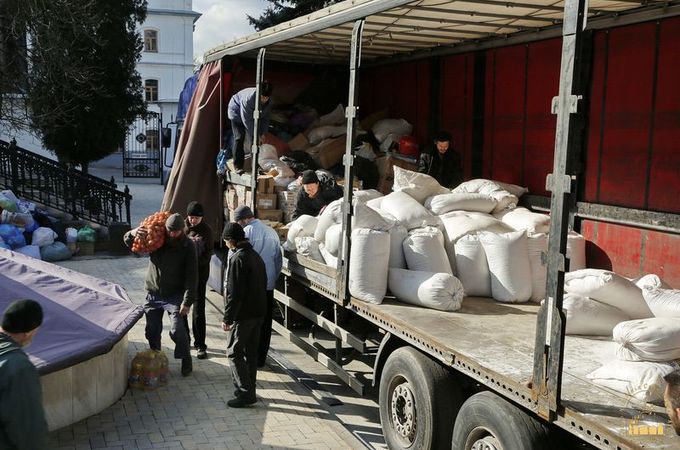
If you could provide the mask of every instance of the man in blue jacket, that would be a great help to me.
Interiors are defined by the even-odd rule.
[[[254,124],[254,117],[256,98],[256,88],[247,88],[238,92],[232,96],[228,104],[227,116],[231,123],[234,142],[233,147],[233,161],[235,170],[241,172],[244,167],[245,152],[244,151],[244,142],[246,135],[252,144],[255,135]],[[273,90],[272,86],[268,81],[264,81],[260,87],[260,100],[261,112],[258,132],[261,137],[265,134],[269,126],[269,117],[272,107],[270,99]]]
[[[244,228],[245,235],[255,251],[259,254],[265,265],[267,277],[267,309],[261,329],[258,356],[258,367],[264,367],[271,340],[272,322],[272,315],[274,304],[274,298],[273,293],[277,279],[281,271],[282,265],[282,254],[279,236],[274,229],[255,218],[253,212],[248,206],[242,205],[235,210],[235,221]]]
[[[43,321],[43,310],[38,302],[31,300],[19,300],[10,304],[5,311],[0,329],[0,449],[9,449],[30,450],[47,448],[47,427],[42,402],[42,389],[38,372],[22,348],[30,344]]]

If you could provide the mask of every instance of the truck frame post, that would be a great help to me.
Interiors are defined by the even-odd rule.
[[[264,60],[266,52],[266,48],[261,48],[258,53],[256,71],[256,92],[254,116],[254,127],[253,140],[251,150],[251,159],[252,165],[250,185],[251,184],[251,197],[253,213],[257,216],[257,188],[258,168],[259,150],[260,144],[259,127],[261,112],[261,104],[260,99],[261,85],[263,80],[264,66]]]

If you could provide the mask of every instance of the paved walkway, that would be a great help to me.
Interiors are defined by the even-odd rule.
[[[267,448],[290,449],[343,449],[380,448],[382,443],[377,407],[374,401],[357,397],[336,379],[327,383],[345,404],[335,412],[319,402],[308,389],[298,383],[279,366],[270,360],[266,368],[258,373],[258,402],[252,408],[232,409],[225,404],[232,396],[233,387],[225,354],[226,334],[220,328],[222,299],[214,292],[209,291],[206,309],[208,325],[207,336],[209,360],[194,360],[194,372],[186,379],[179,374],[179,361],[170,360],[171,376],[168,385],[153,391],[128,390],[122,399],[98,415],[52,433],[50,442],[54,448],[65,449],[138,449],[155,448],[180,449],[254,449]],[[144,301],[143,281],[149,259],[132,256],[117,258],[95,256],[64,261],[62,266],[111,281],[125,287],[132,301],[141,305]],[[159,208],[162,197],[162,185],[128,183],[133,196],[133,227],[144,217]],[[311,370],[328,376],[328,372],[282,338],[274,335],[271,349],[290,359],[306,364]],[[143,317],[129,333],[129,359],[137,352],[147,348],[144,332],[145,321]],[[173,345],[166,330],[162,348],[171,358]]]

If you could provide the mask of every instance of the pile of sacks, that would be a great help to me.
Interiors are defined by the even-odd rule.
[[[680,359],[680,290],[671,289],[656,275],[651,274],[631,280],[610,271],[595,269],[587,269],[565,274],[565,295],[563,306],[567,320],[566,325],[567,334],[611,336],[615,344],[615,358],[587,376],[595,383],[632,396],[640,401],[661,404],[665,385],[663,377],[679,367],[674,360]]]
[[[516,207],[519,197],[528,191],[522,187],[486,180],[474,180],[461,184],[452,191],[442,187],[430,176],[395,167],[394,192],[384,196],[375,190],[358,191],[354,194],[352,238],[350,257],[350,293],[358,299],[373,303],[380,303],[388,290],[401,301],[443,310],[459,310],[464,296],[489,296],[504,302],[541,301],[545,292],[546,267],[540,253],[547,251],[549,216]],[[328,205],[319,217],[301,217],[290,226],[286,247],[333,267],[338,267],[338,259],[342,254],[342,204],[339,200]],[[585,267],[585,239],[573,232],[569,240],[569,251],[572,267]]]

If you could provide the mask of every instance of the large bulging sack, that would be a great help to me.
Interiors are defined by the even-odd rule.
[[[616,308],[576,294],[565,293],[563,301],[563,308],[566,318],[566,334],[571,335],[606,336],[612,336],[613,330],[619,323],[629,320],[629,317],[624,313]]]
[[[410,229],[436,224],[436,217],[431,214],[427,209],[411,196],[403,192],[393,192],[382,198],[381,209],[394,217],[401,224],[408,229]]]
[[[494,216],[518,231],[525,230],[528,232],[539,233],[548,233],[550,226],[550,216],[543,214],[533,212],[523,207],[519,207],[512,209],[507,209],[497,213]]]
[[[324,242],[326,232],[330,226],[340,223],[342,219],[342,206],[343,198],[337,199],[328,204],[317,218],[318,218],[317,224],[314,233],[314,238],[320,242]]]
[[[393,192],[404,192],[412,197],[421,204],[425,202],[427,198],[441,194],[448,194],[451,192],[439,184],[436,179],[429,175],[409,170],[394,166],[394,175]]]
[[[349,281],[349,291],[352,296],[368,303],[381,304],[387,291],[389,252],[389,236],[387,232],[359,228],[352,231],[352,242],[350,252]]]
[[[389,229],[390,243],[389,268],[406,269],[406,261],[403,248],[403,243],[408,235],[406,228],[398,224]]]
[[[531,271],[532,283],[532,294],[530,300],[534,302],[540,302],[545,298],[547,275],[547,264],[543,260],[543,253],[547,254],[548,248],[548,235],[544,233],[528,233],[528,252]]]
[[[374,189],[368,189],[364,190],[358,190],[353,192],[353,201],[356,203],[366,203],[372,200],[377,199],[383,197],[383,194],[378,191]],[[378,208],[379,210],[379,205]]]
[[[57,241],[45,246],[40,247],[40,253],[42,260],[50,262],[54,262],[59,261],[70,259],[72,257],[72,253],[64,243]]]
[[[325,263],[325,260],[321,253],[319,249],[319,242],[314,239],[313,237],[309,236],[301,237],[299,236],[295,238],[296,248],[296,252],[301,255],[322,263]]]
[[[485,213],[489,213],[494,210],[497,203],[496,200],[486,195],[475,193],[456,193],[449,192],[441,194],[437,194],[426,199],[425,204],[426,208],[430,209],[435,215],[441,215],[451,211],[471,211]]]
[[[363,203],[356,203],[354,206],[354,213],[352,219],[352,229],[363,228],[385,231],[389,230],[393,224],[384,219],[381,214]]]
[[[631,280],[635,285],[642,289],[670,289],[671,287],[656,274],[647,274],[645,275]]]
[[[343,238],[343,230],[341,224],[334,224],[328,228],[325,234],[324,243],[325,247],[328,252],[334,256],[338,257],[340,252],[341,247]]]
[[[460,184],[452,190],[455,193],[467,192],[472,193],[478,193],[490,196],[497,201],[496,207],[492,211],[496,213],[507,209],[511,209],[515,208],[518,202],[519,196],[528,191],[524,188],[510,184],[502,183],[484,179],[473,179]]]
[[[680,319],[670,318],[648,318],[650,319],[631,320],[620,323],[613,329],[613,341],[620,344],[615,351],[618,359],[626,361],[646,361],[661,362],[673,360],[680,358]]]
[[[313,236],[318,222],[318,218],[313,216],[303,215],[290,224],[286,244],[288,250],[295,250],[295,239],[298,237]]]
[[[573,231],[569,231],[567,238],[566,255],[569,260],[569,271],[573,271],[585,269],[587,267],[586,262],[586,239],[581,235]]]
[[[486,254],[477,234],[471,234],[461,237],[455,244],[455,256],[457,275],[463,286],[467,296],[491,297],[491,279]]]
[[[40,227],[33,231],[31,243],[40,247],[47,246],[53,244],[58,235],[50,228],[44,227]]]
[[[480,239],[487,257],[491,279],[491,288],[493,298],[499,301],[513,303],[529,301],[531,294],[531,271],[528,256],[527,238],[525,231],[516,231],[502,234],[496,234],[489,232],[480,232]]]
[[[389,134],[404,135],[410,135],[413,128],[410,123],[403,119],[381,119],[374,124],[371,130],[378,141],[382,143],[386,139]]]
[[[411,230],[406,238],[403,242],[403,251],[408,269],[412,270],[428,272],[453,274],[444,246],[444,240],[442,232],[433,226]]]
[[[389,288],[392,294],[400,301],[419,306],[445,311],[455,311],[461,308],[462,302],[465,295],[461,282],[451,274],[426,272],[391,268],[389,272]]]
[[[321,243],[319,245],[319,250],[323,258],[326,265],[333,268],[339,268],[339,259],[327,250],[325,244]]]
[[[41,248],[36,245],[25,245],[25,246],[18,248],[14,249],[15,252],[23,254],[39,260],[41,260],[41,256],[40,249]]]
[[[660,317],[680,319],[680,290],[659,288],[655,287],[652,285],[644,285],[643,290],[642,288],[643,297],[655,317]]]
[[[569,272],[565,274],[564,288],[565,292],[575,293],[613,306],[621,310],[632,319],[640,319],[654,317],[643,298],[641,289],[631,281],[613,272],[599,269],[583,269],[576,271]]]
[[[596,384],[632,396],[638,400],[649,403],[662,404],[666,384],[664,377],[679,368],[678,363],[664,363],[617,361],[611,361],[586,376]]]

